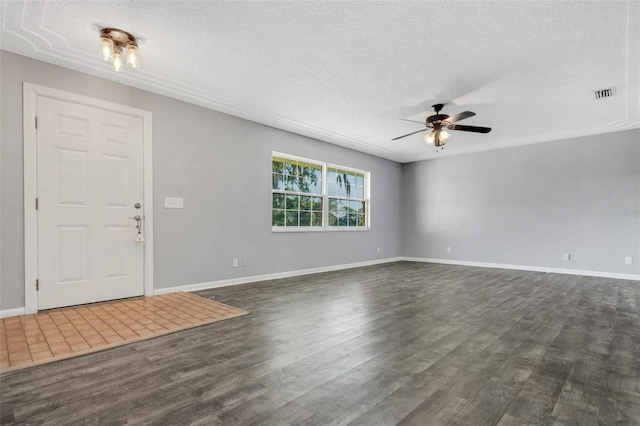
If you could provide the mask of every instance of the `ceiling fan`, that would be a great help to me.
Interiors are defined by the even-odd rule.
[[[479,133],[489,133],[492,129],[488,127],[469,126],[465,125],[453,124],[459,121],[477,115],[473,112],[469,111],[465,111],[455,115],[451,116],[444,114],[439,114],[445,104],[436,104],[431,107],[435,110],[436,114],[428,117],[424,123],[418,121],[402,119],[401,120],[424,124],[427,128],[391,139],[393,140],[400,139],[414,134],[431,130],[431,131],[424,139],[427,144],[433,145],[440,147],[445,145],[450,136],[446,129]]]

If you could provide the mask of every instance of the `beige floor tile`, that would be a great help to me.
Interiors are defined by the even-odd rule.
[[[11,369],[54,360],[58,357],[67,357],[71,355],[136,340],[217,320],[231,315],[246,314],[245,311],[233,308],[187,293],[175,293],[167,295],[130,299],[125,301],[107,302],[79,307],[58,309],[20,317],[12,317],[0,320],[0,370]]]

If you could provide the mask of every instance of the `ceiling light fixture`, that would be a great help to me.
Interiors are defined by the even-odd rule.
[[[135,37],[125,31],[113,28],[103,28],[100,32],[100,49],[103,60],[112,62],[115,71],[121,71],[123,67],[123,55],[126,55],[126,64],[134,68],[140,68],[140,59],[138,51],[138,45]]]
[[[437,147],[444,146],[451,135],[447,131],[440,128],[438,128],[428,133],[424,138],[425,143],[429,145],[434,145]]]
[[[492,128],[485,127],[462,125],[456,124],[457,122],[476,115],[473,111],[465,111],[453,116],[445,114],[439,114],[445,104],[436,104],[432,106],[436,113],[426,118],[424,125],[425,129],[412,132],[392,139],[393,141],[419,133],[431,130],[424,138],[424,142],[429,145],[434,145],[443,149],[450,136],[446,129],[453,130],[480,133],[489,133]],[[414,120],[400,119],[404,121],[417,122]]]

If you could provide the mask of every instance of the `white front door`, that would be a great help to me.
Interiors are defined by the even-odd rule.
[[[144,218],[143,193],[143,123],[142,118],[50,98],[37,96],[37,239],[39,292],[38,297],[38,309],[46,309],[142,295],[144,291],[144,242],[136,242],[136,221],[130,218],[139,215]]]

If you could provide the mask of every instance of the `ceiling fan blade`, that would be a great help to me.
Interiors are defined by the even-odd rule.
[[[425,122],[423,121],[418,121],[406,119],[399,119],[402,121],[414,122],[415,123],[425,124]]]
[[[454,130],[471,132],[482,133],[489,133],[491,130],[491,128],[487,127],[472,126],[460,125],[452,124],[446,127],[449,128],[447,129]]]
[[[406,137],[417,133],[423,132],[431,129],[427,128],[426,128],[418,131],[403,135],[404,136],[397,137],[393,139],[392,140],[392,141]]]
[[[445,121],[449,123],[454,123],[471,117],[477,115],[473,112],[469,111],[465,111],[458,114],[448,117]]]

